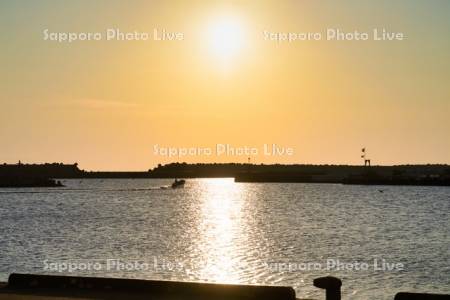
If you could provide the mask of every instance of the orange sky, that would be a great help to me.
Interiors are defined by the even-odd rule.
[[[259,154],[250,158],[255,163],[316,163],[361,164],[359,149],[365,145],[374,164],[450,163],[449,117],[450,107],[450,48],[449,3],[442,1],[427,2],[411,1],[364,3],[353,1],[312,3],[299,1],[286,2],[282,6],[275,1],[262,4],[257,1],[213,3],[176,1],[172,2],[144,1],[82,1],[71,4],[54,1],[36,3],[18,2],[0,5],[1,28],[0,113],[0,162],[78,162],[81,168],[89,170],[145,170],[157,164],[180,160],[190,162],[247,162],[247,156],[199,155],[180,158],[155,155],[153,147],[208,147],[215,150],[216,144],[258,148]],[[345,31],[372,32],[373,28],[385,28],[407,35],[404,41],[316,41],[278,42],[265,40],[263,32],[324,32],[329,28],[340,28]],[[184,34],[183,41],[78,41],[70,43],[43,40],[43,32],[104,32],[108,27],[127,31],[153,32],[153,28]],[[293,148],[294,155],[267,156],[262,153],[264,143]]]

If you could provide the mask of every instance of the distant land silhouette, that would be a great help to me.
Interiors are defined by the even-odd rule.
[[[275,164],[265,165],[229,163],[192,164],[182,163],[174,163],[158,166],[145,172],[84,171],[79,169],[77,164],[48,163],[44,164],[24,164],[19,162],[18,164],[0,164],[0,187],[13,186],[33,186],[33,180],[36,186],[58,186],[58,182],[50,179],[91,178],[209,178],[232,177],[238,182],[290,182],[323,183],[362,184],[397,185],[433,185],[450,186],[450,166],[442,164],[382,166],[327,165],[287,165]]]

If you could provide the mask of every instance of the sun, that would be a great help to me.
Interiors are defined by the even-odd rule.
[[[215,57],[221,61],[225,61],[228,62],[236,57],[243,49],[245,45],[245,32],[244,27],[241,21],[235,17],[225,16],[211,21],[208,34],[210,50]]]

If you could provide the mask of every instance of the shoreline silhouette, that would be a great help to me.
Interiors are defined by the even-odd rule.
[[[413,165],[379,166],[333,165],[308,165],[304,164],[292,165],[273,164],[265,165],[229,163],[201,163],[197,164],[173,163],[158,166],[145,172],[133,171],[87,171],[79,169],[78,164],[47,163],[43,164],[24,164],[20,162],[16,164],[0,164],[0,187],[18,187],[63,186],[55,179],[86,178],[208,178],[233,177],[236,182],[280,182],[353,184],[370,185],[414,185],[437,186],[450,186],[450,166],[445,164]]]

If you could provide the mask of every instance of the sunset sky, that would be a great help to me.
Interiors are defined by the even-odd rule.
[[[259,1],[66,1],[2,1],[0,5],[1,44],[0,69],[0,163],[77,162],[83,170],[146,170],[158,164],[175,161],[198,162],[247,162],[247,156],[188,156],[181,159],[154,155],[154,145],[165,147],[215,147],[216,143],[261,148],[264,143],[294,148],[293,156],[256,156],[251,158],[253,163],[361,164],[360,151],[364,146],[373,164],[450,163],[450,2],[446,0],[423,1]],[[75,41],[71,43],[44,40],[44,29],[54,32],[104,32],[109,28],[153,33],[153,29],[183,33],[183,40],[171,41],[130,41]],[[404,41],[306,41],[280,42],[265,40],[264,32],[324,32],[329,28],[338,28],[346,32],[372,32],[375,28],[404,33]]]

